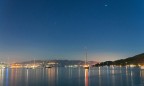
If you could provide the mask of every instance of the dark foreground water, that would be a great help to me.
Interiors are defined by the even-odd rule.
[[[129,69],[123,68],[110,68],[104,67],[102,68],[93,68],[89,70],[85,70],[82,68],[59,68],[41,69],[0,69],[0,86],[144,86],[144,70],[140,70],[139,68],[127,68]]]

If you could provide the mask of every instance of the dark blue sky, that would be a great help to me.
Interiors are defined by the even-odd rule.
[[[40,58],[59,59],[84,59],[84,47],[87,46],[88,52],[89,60],[103,61],[108,60],[113,60],[117,59],[126,58],[130,56],[144,52],[144,1],[142,0],[0,0],[0,55],[1,59],[8,57],[12,59],[14,58],[18,60],[22,59],[23,60],[35,58],[42,59]]]

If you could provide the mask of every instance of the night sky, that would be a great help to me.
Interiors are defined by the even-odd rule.
[[[144,53],[144,0],[0,0],[0,60],[6,60],[7,57],[13,61],[26,60],[30,60],[34,58],[37,59],[63,59],[78,60],[76,59],[84,60],[85,52],[84,47],[87,47],[88,55],[88,60],[102,61],[109,60],[113,60],[126,58],[140,53]]]

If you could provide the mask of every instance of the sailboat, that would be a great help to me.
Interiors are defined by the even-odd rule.
[[[45,68],[52,68],[52,66],[53,65],[49,64],[49,62],[45,64]]]
[[[87,50],[86,48],[86,53],[85,64],[83,67],[86,69],[89,69],[89,66],[87,62]]]

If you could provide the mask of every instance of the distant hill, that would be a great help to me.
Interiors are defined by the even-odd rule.
[[[29,61],[18,63],[19,64],[33,64],[34,62],[40,64],[44,63],[44,64],[53,62],[54,63],[58,63],[58,66],[62,66],[61,67],[69,65],[84,65],[85,63],[85,61],[77,60],[37,60],[33,61]],[[96,61],[89,61],[87,62],[89,65],[93,65],[97,63]]]
[[[137,65],[140,64],[144,64],[144,53],[136,55],[135,56],[124,59],[114,61],[114,64],[118,64],[119,66],[119,64],[123,65],[128,64],[133,64]]]
[[[144,53],[136,55],[135,56],[124,59],[122,59],[114,61],[110,61],[102,62],[98,64],[94,65],[96,66],[100,66],[111,65],[122,65],[123,66],[132,64],[135,65],[144,65]]]

